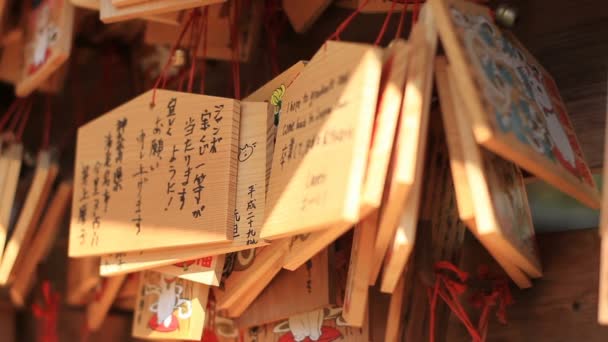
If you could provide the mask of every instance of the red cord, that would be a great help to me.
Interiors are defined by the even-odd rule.
[[[189,78],[187,92],[192,93],[193,84],[194,78],[194,74],[196,67],[197,54],[199,43],[201,39],[201,15],[200,10],[196,9],[196,16],[191,32],[192,32],[191,41],[190,48],[191,46],[191,56]],[[194,40],[192,43],[192,39]]]
[[[153,91],[152,98],[150,105],[153,106],[155,105],[156,97],[157,90],[162,81],[162,87],[164,88],[166,85],[166,81],[167,79],[166,74],[168,69],[171,64],[176,51],[192,22],[194,18],[195,10],[192,10],[186,22],[183,27],[177,40],[171,48],[169,57],[167,61],[161,71],[161,73],[157,79],[153,87]]]
[[[395,39],[399,38],[402,36],[403,28],[405,20],[405,16],[407,12],[407,4],[404,3],[402,9],[398,25],[395,37]]]
[[[384,21],[380,31],[374,43],[374,45],[378,46],[383,37],[387,29],[389,21],[392,16],[396,4],[396,0],[392,0],[392,3],[390,9],[387,14]],[[405,3],[403,7],[406,7]]]
[[[49,148],[50,144],[51,122],[51,100],[50,96],[47,95],[45,102],[45,119],[43,135],[42,144],[42,149],[45,150]]]
[[[416,23],[418,20],[420,8],[420,4],[421,0],[414,0],[413,15],[413,23]]]
[[[327,40],[330,40],[334,38],[337,40],[340,40],[340,35],[346,28],[351,22],[360,12],[367,4],[370,0],[365,0],[356,10],[341,23],[333,34],[329,36]]]
[[[32,107],[32,102],[33,101],[29,100],[24,111],[24,117],[21,122],[16,133],[16,141],[21,142],[26,125],[29,119]]]
[[[36,304],[32,304],[32,309],[35,316],[43,322],[40,339],[43,342],[58,342],[57,329],[57,324],[60,301],[59,293],[53,291],[49,281],[45,280],[42,284],[42,289],[44,304],[44,308]]]
[[[234,90],[234,97],[238,100],[240,100],[240,69],[239,38],[240,34],[239,29],[239,19],[240,13],[239,0],[234,0],[234,16],[231,31],[231,39],[233,44],[232,51],[232,78]]]
[[[203,15],[202,30],[201,34],[203,39],[202,53],[202,57],[203,61],[202,61],[200,69],[201,69],[200,73],[201,77],[200,84],[200,93],[204,95],[205,86],[206,68],[207,46],[208,19],[208,7],[206,6],[203,10]]]
[[[1,133],[4,129],[4,128],[15,111],[20,109],[23,102],[23,98],[16,98],[11,104],[5,113],[0,121],[0,131]]]

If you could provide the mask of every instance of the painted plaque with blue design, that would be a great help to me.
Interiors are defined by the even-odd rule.
[[[503,32],[494,24],[488,8],[460,0],[432,0],[431,4],[436,16],[439,33],[449,60],[455,72],[454,76],[472,123],[473,131],[477,142],[502,157],[511,161],[588,206],[594,208],[599,207],[599,195],[589,169],[585,161],[564,103],[553,79],[531,54],[511,35]]]

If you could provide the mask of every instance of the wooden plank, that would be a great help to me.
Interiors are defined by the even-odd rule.
[[[305,33],[319,17],[332,2],[332,0],[311,0],[307,1],[291,0],[282,0],[282,6],[285,13],[295,31],[299,33]]]
[[[399,117],[402,103],[408,63],[409,46],[406,41],[400,39],[392,42],[390,46],[384,52],[384,62],[382,79],[385,81],[381,85],[376,114],[373,133],[362,196],[361,216],[366,216],[370,211],[380,207],[387,177],[389,165],[392,154]]]
[[[174,276],[194,282],[211,286],[219,286],[224,266],[225,255],[220,255],[218,256],[206,257],[178,263],[171,265],[155,268],[154,271]]]
[[[257,239],[263,220],[265,207],[266,179],[265,169],[267,168],[268,149],[273,143],[270,130],[273,129],[272,114],[267,112],[267,104],[262,102],[250,102],[242,101],[241,106],[241,124],[239,128],[239,151],[237,168],[236,205],[237,212],[233,213],[235,224],[231,227],[233,239],[229,245],[216,247],[192,246],[176,248],[112,254],[103,256],[100,271],[101,275],[109,275],[139,271],[140,270],[169,265],[190,260],[239,251],[265,245],[265,241]],[[248,219],[250,213],[254,214],[250,228]],[[249,194],[251,185],[254,190],[251,199]],[[255,209],[248,209],[254,205]]]
[[[275,148],[267,202],[267,214],[261,234],[262,238],[273,239],[320,230],[332,226],[350,225],[358,221],[361,193],[371,136],[381,70],[380,51],[372,46],[352,43],[329,41],[315,55],[285,94],[283,100],[288,105],[282,109]]]
[[[475,140],[500,156],[513,162],[557,188],[593,208],[599,208],[599,194],[583,156],[571,123],[554,81],[547,72],[513,36],[501,33],[500,29],[494,25],[487,8],[460,0],[435,0],[430,2],[437,19],[438,29],[451,63],[457,71],[455,78],[474,126]],[[526,118],[523,122],[519,118]]]
[[[230,61],[234,60],[234,44],[231,38],[231,31],[234,21],[234,12],[235,1],[208,6],[207,29],[211,34],[201,38],[196,56],[208,59],[216,59]],[[247,20],[241,19],[238,26],[239,42],[237,59],[243,62],[249,61],[255,50],[259,46],[259,42],[263,18],[264,2],[260,0],[252,1],[239,1],[240,13],[247,13]],[[151,45],[163,44],[172,45],[178,39],[182,27],[151,22],[147,22],[144,38],[144,43]],[[185,33],[189,36],[190,30]],[[250,7],[241,7],[245,5]]]
[[[448,71],[450,76],[448,78],[453,96],[454,112],[464,157],[468,183],[471,189],[475,213],[476,231],[491,244],[491,248],[503,255],[524,271],[528,276],[536,278],[541,276],[542,272],[535,241],[533,228],[522,175],[520,170],[513,164],[501,159],[490,152],[481,150],[475,142],[470,124],[465,115],[461,98],[458,94],[456,83],[452,81],[453,71]]]
[[[200,341],[207,316],[206,310],[209,290],[208,286],[155,272],[145,271],[141,273],[136,309],[134,315],[132,333],[133,337],[160,340],[185,340]]]
[[[116,7],[120,7],[129,6],[137,4],[146,3],[144,2],[158,1],[156,0],[111,0],[112,5],[113,5]]]
[[[68,258],[67,270],[66,303],[70,305],[82,305],[87,303],[92,291],[100,282],[101,278],[99,275],[99,258],[91,257],[87,258]]]
[[[375,244],[370,282],[375,283],[392,238],[397,230],[405,240],[395,242],[403,246],[398,249],[392,248],[399,254],[391,254],[390,268],[394,271],[404,267],[415,239],[415,226],[418,218],[411,217],[410,224],[399,222],[404,210],[411,212],[415,216],[419,202],[419,195],[410,191],[420,180],[424,159],[432,85],[433,65],[432,57],[435,53],[437,45],[437,35],[432,14],[424,10],[421,19],[412,31],[410,42],[411,50],[408,60],[409,64],[397,137],[393,154],[393,168],[384,204],[380,212],[380,224]],[[393,276],[392,280],[387,279],[383,289],[395,288],[397,278],[402,271],[397,271]]]
[[[464,222],[471,231],[488,249],[488,251],[520,288],[528,288],[532,285],[528,277],[504,255],[491,248],[491,243],[478,232],[475,220],[475,211],[471,189],[468,182],[466,169],[465,165],[466,161],[455,118],[456,115],[447,73],[447,61],[443,58],[438,58],[436,65],[436,82],[441,104],[442,114],[450,158],[450,164],[456,196],[459,215],[460,219]]]
[[[385,341],[399,341],[403,332],[403,328],[402,324],[404,295],[405,286],[404,275],[400,277],[394,292],[393,292],[391,296],[387,318],[387,324],[385,334]]]
[[[179,26],[181,22],[182,14],[181,10],[180,11],[172,12],[146,16],[140,17],[142,19],[163,24],[168,25]],[[77,7],[84,8],[89,10],[100,11],[100,0],[71,0],[72,4]],[[150,1],[148,0],[142,0],[145,1]]]
[[[368,305],[369,281],[369,275],[371,268],[371,261],[369,257],[373,251],[373,245],[371,242],[375,240],[375,236],[378,228],[378,212],[374,211],[355,226],[346,286],[344,297],[343,310],[342,315],[344,319],[350,326],[361,327],[365,323]]]
[[[150,106],[153,91],[151,90],[79,128],[76,156],[76,166],[69,249],[69,256],[74,257],[183,246],[228,244],[233,238],[238,150],[238,130],[240,119],[240,104],[236,100],[163,90],[156,91],[156,106]]]
[[[0,205],[0,250],[4,250],[9,230],[11,212],[13,208],[17,186],[19,182],[19,175],[21,170],[23,147],[21,144],[11,144],[8,148],[2,151],[3,152],[0,156],[0,188],[2,191],[0,197],[2,205]]]
[[[278,321],[296,315],[327,307],[334,304],[334,299],[330,298],[334,288],[332,278],[329,273],[329,264],[328,251],[324,250],[310,260],[295,271],[282,270],[244,312],[236,319],[236,323],[240,329],[255,327]]]
[[[600,225],[599,229],[602,242],[601,242],[599,278],[598,322],[604,325],[608,325],[608,180],[608,167],[604,167],[602,175],[603,175],[602,206],[600,213]],[[608,134],[605,134],[604,140],[604,160],[608,160]],[[606,120],[606,132],[608,132],[608,120]],[[608,107],[606,112],[608,116]]]
[[[0,264],[0,285],[7,285],[12,279],[14,271],[18,266],[26,248],[29,248],[30,241],[33,235],[39,219],[44,208],[56,176],[58,172],[58,166],[52,161],[49,152],[45,151],[39,153],[33,181],[30,187],[25,201],[16,224],[15,229],[7,243]]]
[[[264,289],[282,268],[284,258],[288,250],[289,244],[289,240],[279,240],[268,246],[262,248],[261,251],[257,252],[254,260],[246,269],[236,272],[232,272],[229,277],[223,279],[221,286],[214,291],[217,301],[218,310],[226,310],[228,313],[228,317],[236,317],[241,315],[243,311],[247,308]]]
[[[71,52],[74,20],[74,8],[70,2],[64,1],[56,2],[45,0],[26,5],[26,19],[24,61],[22,68],[22,76],[16,86],[15,91],[17,96],[24,97],[33,92],[67,60]]]
[[[340,340],[356,342],[370,342],[369,325],[367,322],[362,328],[348,327],[341,317],[342,308],[328,308],[314,311],[293,316],[288,319],[273,323],[263,326],[258,329],[250,329],[244,333],[244,342],[253,342],[306,341],[336,341]]]
[[[127,275],[120,275],[113,277],[105,278],[100,292],[95,299],[88,304],[86,310],[86,326],[89,331],[95,331],[99,330],[103,323],[113,302]]]
[[[111,23],[154,15],[183,10],[226,2],[226,0],[147,0],[138,4],[133,4],[123,7],[118,7],[113,4],[113,0],[100,0],[100,19],[105,23]]]
[[[286,256],[284,260],[284,268],[292,271],[300,267],[318,253],[331,244],[337,239],[351,229],[352,225],[344,225],[306,234],[300,234],[291,238],[288,254]]]
[[[68,182],[62,182],[58,187],[49,205],[31,244],[28,248],[28,255],[15,271],[15,278],[10,289],[10,297],[14,305],[19,307],[23,307],[28,294],[32,287],[36,271],[36,267],[48,253],[49,249],[55,240],[55,237],[61,225],[61,222],[66,212],[72,191],[72,184]]]

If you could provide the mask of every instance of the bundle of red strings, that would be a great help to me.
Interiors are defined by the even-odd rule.
[[[34,315],[42,322],[42,329],[39,336],[41,342],[58,342],[57,329],[57,324],[60,302],[60,297],[58,292],[54,292],[49,281],[47,280],[42,283],[42,290],[44,305],[40,306],[36,304],[31,305]]]
[[[435,340],[435,330],[436,310],[439,299],[443,300],[453,313],[463,324],[466,328],[474,342],[482,342],[486,340],[491,307],[498,306],[496,313],[500,323],[507,324],[506,311],[506,307],[514,302],[509,289],[508,280],[504,276],[496,277],[490,277],[487,267],[480,267],[479,280],[491,283],[491,289],[487,292],[484,288],[472,295],[472,305],[482,310],[477,326],[475,326],[460,302],[459,298],[466,292],[468,287],[467,282],[470,279],[468,274],[449,262],[442,261],[435,264],[435,283],[433,287],[428,289],[428,293],[430,302],[429,339],[432,342]]]

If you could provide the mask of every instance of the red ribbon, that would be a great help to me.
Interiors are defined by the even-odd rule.
[[[474,342],[482,342],[486,340],[489,320],[489,314],[493,306],[497,306],[497,310],[496,314],[500,322],[504,324],[507,324],[506,311],[506,307],[514,302],[509,288],[508,279],[503,276],[498,276],[491,277],[486,266],[480,267],[479,274],[479,279],[485,281],[491,281],[492,289],[488,294],[482,289],[475,293],[472,298],[473,305],[481,310],[481,314],[477,326],[473,324],[469,316],[459,301],[459,297],[466,292],[469,275],[451,263],[444,261],[440,261],[435,264],[435,272],[436,280],[434,286],[428,290],[430,305],[430,318],[429,327],[430,331],[429,338],[431,342],[435,341],[435,322],[436,308],[439,297],[443,300],[455,315],[463,324],[471,336]]]
[[[60,300],[60,296],[58,292],[53,292],[50,282],[47,280],[42,283],[42,290],[44,302],[44,308],[36,304],[32,304],[32,309],[35,316],[42,321],[42,328],[40,336],[40,342],[58,342],[57,329],[57,324]]]

